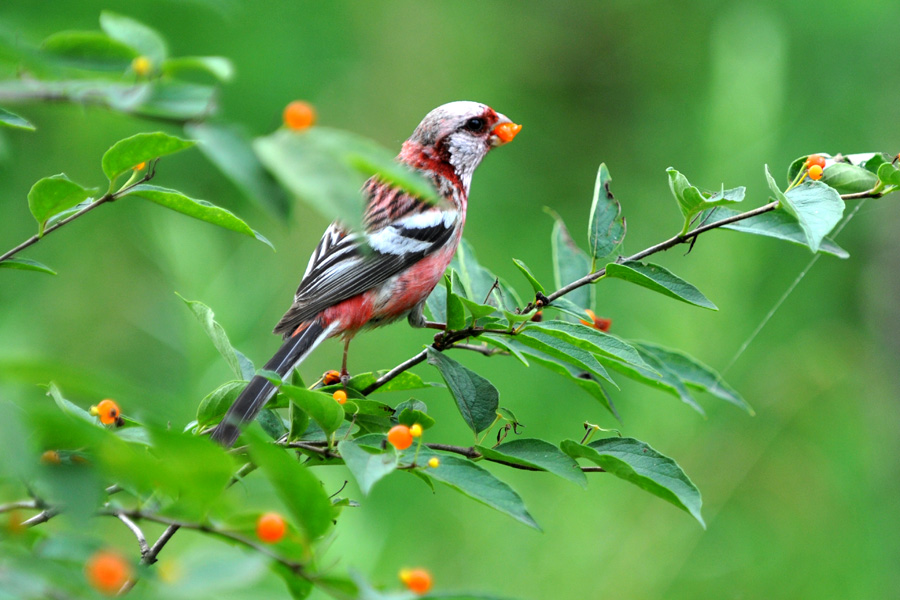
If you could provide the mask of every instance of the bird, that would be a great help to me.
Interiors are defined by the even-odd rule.
[[[491,149],[512,141],[522,127],[485,104],[469,101],[454,101],[430,110],[402,146],[397,160],[428,179],[438,194],[438,202],[430,202],[374,175],[361,187],[365,205],[361,230],[353,231],[337,220],[326,229],[309,260],[290,307],[273,330],[283,336],[283,344],[263,368],[285,379],[324,339],[341,336],[344,342],[341,382],[348,382],[347,357],[350,340],[361,330],[388,324],[406,316],[412,327],[439,326],[426,321],[423,311],[426,299],[441,280],[462,237],[473,173]],[[228,448],[235,443],[243,426],[252,421],[278,389],[268,378],[258,375],[252,378],[212,432],[211,439]]]

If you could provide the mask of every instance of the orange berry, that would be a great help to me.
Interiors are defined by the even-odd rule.
[[[543,314],[542,311],[538,311],[532,316],[531,321],[534,322],[541,322],[543,318]]]
[[[808,174],[810,179],[817,180],[821,179],[823,173],[823,169],[819,164],[814,164],[808,168]]]
[[[390,429],[387,435],[387,439],[389,443],[399,450],[404,450],[410,447],[413,442],[413,436],[410,430],[410,428],[405,425],[400,424],[395,426]]]
[[[599,330],[603,332],[608,332],[611,327],[612,320],[604,318],[599,317],[595,317],[594,322],[594,327]]]
[[[426,594],[431,588],[433,583],[431,574],[426,570],[422,568],[415,568],[413,569],[402,569],[399,574],[399,578],[408,589],[413,592],[420,595]]]
[[[58,452],[54,450],[49,450],[44,452],[41,456],[40,461],[45,464],[60,464],[61,460]]]
[[[342,405],[346,403],[347,399],[347,393],[342,390],[338,390],[333,393],[333,397],[338,403]]]
[[[428,460],[428,466],[432,468],[436,468],[440,466],[440,459],[436,457],[433,457]]]
[[[120,416],[121,412],[116,402],[110,399],[103,399],[96,407],[96,413],[102,423],[106,425],[111,425],[116,423]]]
[[[322,381],[323,385],[327,386],[336,384],[341,381],[341,377],[340,373],[336,370],[329,370],[323,374]]]
[[[421,436],[423,432],[423,427],[417,423],[410,426],[409,430],[412,437],[417,438]]]
[[[145,56],[136,56],[133,60],[131,64],[132,69],[138,76],[143,77],[147,76],[152,70],[153,65],[150,59]]]
[[[273,512],[269,512],[260,516],[257,522],[257,535],[261,541],[268,543],[276,543],[282,539],[286,531],[287,526],[280,514]]]
[[[285,126],[291,130],[300,131],[308,128],[313,125],[316,119],[316,115],[312,106],[308,103],[298,100],[289,103],[285,108],[283,114],[283,121]]]
[[[102,550],[93,554],[89,559],[85,567],[85,575],[91,586],[103,593],[109,595],[115,595],[128,581],[132,575],[132,568],[128,561],[115,551]]]
[[[138,171],[143,170],[146,166],[146,162],[142,162],[132,167],[133,172],[134,171]]]
[[[825,167],[825,158],[819,155],[810,155],[807,159],[805,165],[808,169],[814,165],[817,165],[823,168]]]

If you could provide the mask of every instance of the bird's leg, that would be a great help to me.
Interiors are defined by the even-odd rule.
[[[351,338],[347,337],[344,341],[344,347],[343,354],[342,365],[340,373],[340,377],[342,385],[346,385],[350,381],[350,376],[347,369],[347,359],[348,355],[349,345]]]

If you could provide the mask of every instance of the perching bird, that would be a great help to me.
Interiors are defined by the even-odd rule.
[[[363,232],[350,232],[337,221],[328,227],[311,257],[292,304],[273,332],[284,335],[285,343],[263,367],[285,378],[324,338],[342,335],[345,341],[341,378],[347,378],[346,361],[349,341],[360,329],[386,324],[405,316],[414,327],[425,327],[424,303],[443,275],[460,242],[465,221],[469,188],[474,171],[491,148],[510,142],[522,128],[484,104],[462,101],[447,103],[429,112],[404,144],[397,159],[430,180],[442,200],[433,205],[373,176],[362,188],[366,203]],[[277,389],[264,377],[254,375],[212,434],[212,438],[228,448],[234,444],[242,425],[253,420]]]

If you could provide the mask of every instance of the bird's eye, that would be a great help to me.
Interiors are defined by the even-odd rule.
[[[464,125],[465,129],[472,132],[479,133],[483,131],[486,125],[485,119],[479,117],[475,117],[467,120]]]

